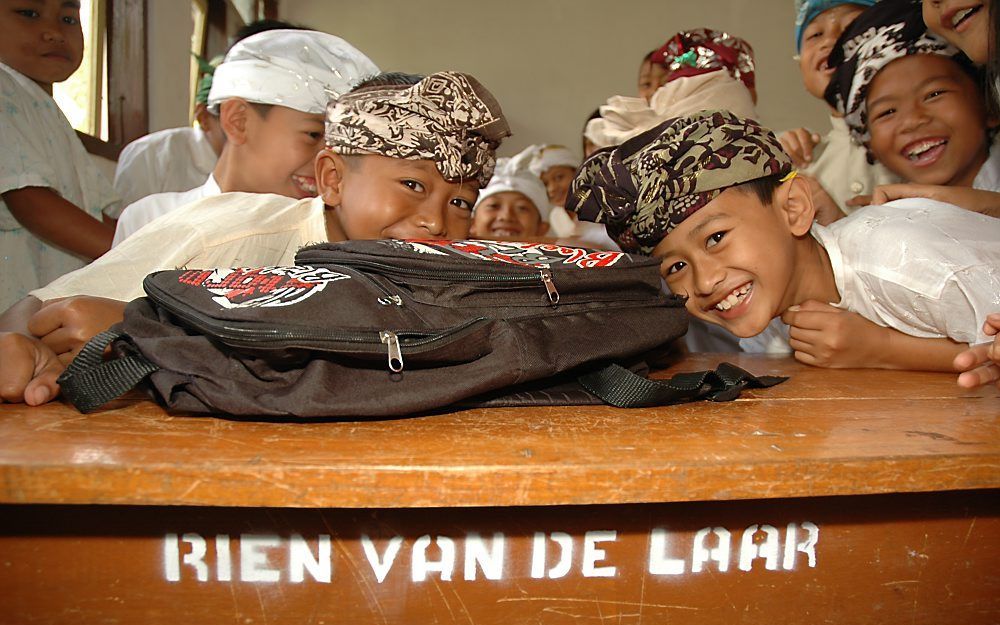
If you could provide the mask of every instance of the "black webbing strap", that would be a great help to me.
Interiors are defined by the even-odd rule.
[[[659,406],[705,399],[712,401],[730,401],[736,399],[743,388],[766,388],[785,381],[788,377],[770,376],[756,376],[732,364],[723,362],[715,370],[678,374],[667,380],[652,380],[638,375],[619,365],[611,364],[597,371],[580,377],[579,382],[589,391],[610,405],[625,408]]]
[[[98,334],[89,341],[58,379],[62,395],[82,412],[90,412],[130,390],[151,373],[159,368],[139,354],[132,354],[121,358],[105,361],[103,355],[106,348],[112,341],[119,337],[121,333],[109,330]]]

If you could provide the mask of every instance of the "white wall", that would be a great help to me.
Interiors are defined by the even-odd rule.
[[[823,132],[829,127],[825,105],[805,93],[793,55],[793,0],[601,0],[366,0],[359,2],[340,0],[280,0],[280,18],[342,36],[370,56],[383,70],[422,73],[451,69],[472,73],[496,94],[510,120],[514,135],[501,151],[507,155],[533,142],[563,143],[579,151],[581,126],[591,111],[613,94],[634,95],[640,59],[678,30],[703,26],[726,30],[749,41],[757,54],[758,109],[764,123],[779,130],[806,124]]]

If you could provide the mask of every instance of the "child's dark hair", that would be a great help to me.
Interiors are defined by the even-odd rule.
[[[585,134],[587,126],[591,120],[600,118],[601,116],[599,107],[589,115],[584,124],[582,132],[582,152],[585,156],[587,151],[586,149],[587,139]]]
[[[418,74],[413,74],[401,72],[384,72],[364,79],[352,88],[350,92],[356,92],[367,88],[386,87],[407,87],[412,86],[420,82],[426,76]]]
[[[246,102],[261,118],[266,118],[269,113],[274,105],[270,104],[259,103],[253,102]]]
[[[998,49],[998,37],[1000,37],[1000,7],[996,7],[997,0],[988,0],[985,5],[988,12],[988,37],[987,60],[985,64],[985,72],[987,99],[991,114],[1000,116],[1000,49]]]
[[[232,39],[230,47],[236,43],[244,39],[257,34],[273,30],[308,30],[307,28],[278,20],[263,19],[248,23],[236,31]]]
[[[774,191],[783,184],[782,180],[791,170],[790,168],[788,172],[780,173],[760,178],[736,185],[737,189],[744,193],[755,196],[764,206],[771,206]]]

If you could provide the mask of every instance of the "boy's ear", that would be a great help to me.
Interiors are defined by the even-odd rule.
[[[230,98],[221,103],[219,111],[219,122],[228,141],[238,146],[247,142],[250,108],[246,101],[239,98]]]
[[[537,236],[545,236],[548,232],[550,228],[550,224],[546,221],[542,220],[539,224]]]
[[[813,185],[819,183],[806,176],[798,175],[780,185],[775,191],[773,201],[781,211],[787,221],[791,233],[797,237],[806,235],[812,226],[816,213],[816,208],[813,199]]]
[[[343,182],[348,166],[343,156],[334,152],[328,148],[324,148],[317,154],[315,162],[315,174],[318,192],[327,206],[334,207],[340,205],[343,192]]]

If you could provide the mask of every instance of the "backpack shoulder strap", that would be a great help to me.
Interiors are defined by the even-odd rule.
[[[730,401],[737,398],[743,388],[766,388],[785,381],[788,377],[770,376],[756,376],[732,364],[723,362],[714,370],[678,374],[667,380],[653,380],[640,376],[617,364],[611,364],[594,372],[581,376],[578,381],[589,391],[610,405],[625,408],[659,406],[705,399],[712,401]]]

